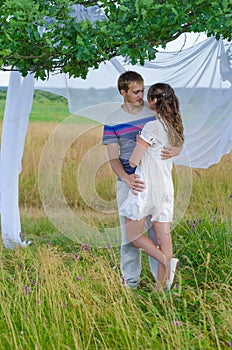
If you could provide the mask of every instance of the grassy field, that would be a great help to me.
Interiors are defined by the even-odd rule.
[[[32,109],[30,117],[30,122],[60,122],[70,115],[69,114],[67,99],[61,96],[55,95],[51,93],[43,91],[35,90]],[[5,102],[6,96],[6,89],[2,88],[0,91],[0,120],[2,120],[4,113]]]
[[[65,119],[69,114],[65,103],[55,100],[56,112],[49,97],[39,95],[38,100],[34,102],[32,115],[26,140],[23,162],[23,170],[20,176],[20,202],[22,229],[27,239],[33,239],[33,245],[24,250],[7,251],[0,243],[0,349],[14,350],[89,350],[134,350],[138,349],[149,350],[205,350],[226,349],[232,346],[232,288],[231,263],[232,259],[231,220],[232,190],[231,186],[232,154],[225,155],[220,163],[207,169],[192,169],[192,190],[186,211],[172,233],[174,251],[181,263],[174,289],[169,294],[161,295],[154,293],[154,281],[150,273],[146,255],[142,252],[143,267],[139,289],[135,291],[129,290],[125,285],[119,269],[119,247],[111,247],[99,249],[88,246],[84,241],[80,244],[62,234],[48,219],[41,202],[38,181],[38,170],[44,146],[59,122]],[[105,213],[91,209],[81,195],[77,183],[77,172],[83,158],[90,149],[101,140],[102,126],[88,131],[71,144],[63,160],[60,176],[63,193],[69,207],[84,222],[97,228],[101,231],[118,225],[117,213]],[[96,190],[100,197],[107,201],[113,201],[115,197],[115,176],[110,170],[108,164],[102,164],[97,172],[95,180]]]

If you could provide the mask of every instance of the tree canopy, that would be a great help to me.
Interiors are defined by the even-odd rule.
[[[34,72],[36,77],[46,79],[52,71],[68,73],[70,77],[80,77],[85,78],[90,67],[97,68],[100,63],[118,55],[126,56],[130,59],[132,64],[139,62],[143,64],[145,60],[155,59],[157,46],[165,47],[167,43],[173,40],[185,32],[204,32],[209,36],[221,37],[230,41],[232,37],[232,23],[231,0],[160,0],[156,1],[152,0],[103,0],[99,1],[89,0],[78,1],[62,0],[0,0],[1,7],[0,20],[0,63],[2,67],[9,66],[13,69],[18,69],[24,77],[28,72]],[[80,4],[86,7],[96,5],[100,6],[107,18],[91,23],[88,19],[77,23],[75,18],[70,16],[70,9],[73,4]],[[46,24],[46,30],[41,34],[38,29]],[[54,19],[46,23],[46,18]]]

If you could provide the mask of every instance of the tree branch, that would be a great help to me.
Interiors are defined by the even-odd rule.
[[[5,72],[12,71],[20,71],[18,69],[10,68],[3,68],[2,66],[1,71]]]
[[[99,5],[97,0],[88,0],[84,1],[78,1],[78,4],[83,5],[95,4],[99,6]]]

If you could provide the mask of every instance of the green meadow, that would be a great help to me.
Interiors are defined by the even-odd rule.
[[[42,152],[51,134],[69,115],[66,99],[41,91],[36,91],[27,135],[20,179],[19,199],[22,225],[22,231],[26,239],[33,239],[33,244],[25,249],[7,250],[0,243],[0,349],[7,350],[104,350],[204,350],[227,349],[232,347],[232,262],[232,242],[231,238],[232,226],[232,188],[231,183],[232,153],[223,156],[219,163],[207,169],[191,169],[192,189],[184,213],[173,229],[172,233],[175,256],[179,258],[180,264],[174,288],[166,294],[158,294],[154,292],[154,281],[150,272],[146,254],[141,251],[143,268],[138,290],[131,290],[125,285],[119,264],[119,249],[118,245],[99,248],[89,246],[86,241],[80,242],[65,235],[49,220],[40,197],[38,174]],[[63,161],[60,176],[60,183],[68,206],[82,221],[101,232],[119,225],[117,212],[105,213],[92,209],[83,198],[77,183],[78,167],[89,149],[100,142],[103,127],[99,126],[88,131],[70,146]],[[115,199],[115,176],[107,164],[103,164],[96,173],[95,180],[96,191],[100,198],[110,202]],[[0,90],[0,115],[2,119],[5,100],[5,90]],[[174,173],[175,182],[178,171],[184,177],[185,169],[179,168]]]
[[[30,122],[60,122],[71,114],[68,111],[67,99],[61,96],[56,95],[43,91],[35,90],[34,95],[32,110],[30,117]],[[2,120],[4,112],[5,101],[6,95],[6,89],[1,87],[0,92],[0,120]]]

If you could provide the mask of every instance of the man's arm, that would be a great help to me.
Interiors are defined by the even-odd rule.
[[[161,151],[161,158],[162,160],[166,160],[179,155],[183,147],[183,145],[179,146],[173,147],[175,146],[164,147]]]
[[[133,193],[136,194],[136,192],[142,192],[144,188],[144,182],[140,180],[139,181],[139,176],[135,174],[127,174],[125,171],[119,158],[119,149],[118,144],[114,143],[107,145],[107,148],[109,159],[110,164],[113,171],[120,177],[123,182],[125,182]]]

